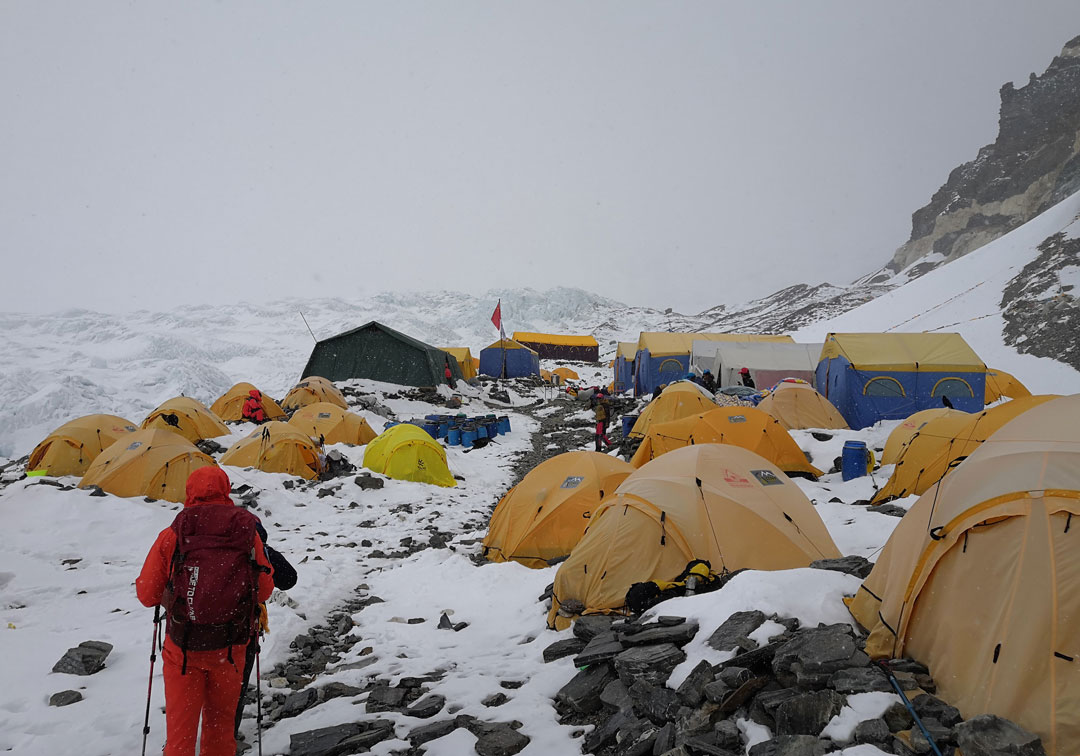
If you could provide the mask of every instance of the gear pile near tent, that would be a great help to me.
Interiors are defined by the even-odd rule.
[[[580,540],[602,499],[635,470],[619,458],[591,451],[574,451],[552,457],[534,468],[500,500],[491,517],[488,532],[483,542],[483,555],[493,562],[513,560],[530,567],[539,568],[548,566],[550,561],[565,558]]]
[[[792,342],[791,337],[786,335],[765,335],[722,333],[693,333],[641,332],[634,360],[635,377],[634,382],[635,393],[639,396],[654,391],[658,386],[671,383],[684,377],[690,369],[690,358],[694,341],[741,342]]]
[[[461,371],[462,376],[465,380],[469,380],[477,376],[478,361],[472,356],[471,351],[468,347],[441,347],[442,351],[446,352],[455,358]]]
[[[124,435],[97,456],[87,470],[79,484],[79,488],[99,487],[106,492],[121,497],[139,496],[178,502],[184,502],[186,481],[191,472],[200,467],[217,464],[211,457],[201,451],[185,438],[172,430],[151,428]]]
[[[143,429],[164,429],[174,431],[193,443],[206,439],[229,435],[230,431],[219,418],[200,402],[189,397],[180,396],[169,400],[160,405],[148,415],[141,425]]]
[[[998,429],[1014,418],[1045,402],[1059,398],[1055,395],[1041,395],[1017,399],[976,413],[940,416],[927,422],[902,450],[890,479],[871,499],[874,504],[886,502],[892,499],[922,494],[953,470]]]
[[[650,462],[627,478],[593,515],[588,531],[556,573],[548,626],[563,630],[579,614],[623,613],[626,593],[633,583],[672,579],[693,559],[707,560],[715,573],[745,569],[776,570],[807,566],[814,560],[841,556],[823,521],[797,485],[765,459],[740,447],[716,444],[680,448]]]
[[[668,452],[687,446],[714,443],[735,445],[758,454],[788,474],[800,474],[818,478],[824,473],[808,462],[806,456],[791,436],[775,418],[759,409],[747,407],[721,407],[667,423],[652,423],[629,464],[638,468]]]
[[[741,384],[740,369],[747,368],[757,387],[762,388],[769,387],[785,378],[799,378],[813,385],[822,348],[822,343],[811,344],[775,341],[735,342],[713,341],[693,341],[692,365],[701,371],[710,370],[721,387]]]
[[[841,413],[809,384],[787,381],[781,381],[757,406],[761,410],[771,414],[786,430],[799,429],[847,429],[848,425]]]
[[[310,437],[289,423],[278,421],[270,421],[258,427],[246,437],[229,448],[221,458],[221,464],[236,467],[251,467],[265,472],[290,474],[310,480],[317,478],[321,468],[318,451]]]
[[[680,381],[667,387],[660,396],[649,403],[635,422],[629,434],[630,438],[642,438],[646,436],[652,424],[669,422],[702,413],[717,407],[716,400],[697,384],[687,381]]]
[[[308,405],[323,402],[331,403],[343,409],[348,409],[348,405],[342,393],[328,380],[320,376],[309,376],[298,383],[291,389],[280,404],[285,410],[292,411]]]
[[[242,382],[236,384],[215,401],[209,409],[223,421],[243,421],[242,412],[244,403],[248,398],[251,390],[257,390],[261,395],[261,403],[267,419],[272,420],[283,420],[287,418],[286,413],[276,401],[250,383]]]
[[[410,424],[398,424],[387,429],[367,445],[363,460],[363,467],[394,479],[425,483],[446,487],[455,487],[457,482],[447,466],[446,453],[442,446],[422,429]]]
[[[327,402],[323,402],[304,406],[295,412],[288,422],[293,427],[313,439],[322,439],[325,444],[343,443],[353,445],[363,445],[373,440],[377,435],[364,418],[354,413]]]
[[[121,438],[138,430],[131,422],[115,415],[96,414],[78,418],[68,422],[53,431],[34,448],[27,463],[27,471],[42,471],[50,476],[84,475],[91,464],[102,451]]]
[[[1080,522],[1080,395],[1040,403],[999,428],[941,483],[926,492],[900,521],[868,577],[849,605],[852,615],[870,632],[865,651],[875,658],[911,657],[927,665],[943,697],[967,717],[989,712],[1012,720],[1040,736],[1050,756],[1080,754],[1080,596],[1080,530],[1072,521]]]
[[[482,350],[480,354],[480,373],[489,376],[499,378],[510,378],[534,375],[540,375],[539,356],[535,351],[509,338],[498,340]]]
[[[456,358],[444,351],[372,320],[366,324],[321,341],[316,344],[302,374],[304,378],[315,375],[324,376],[333,382],[354,379],[368,379],[407,386],[434,386],[445,383],[445,365],[449,363],[453,377],[462,381],[462,373]]]
[[[919,410],[943,406],[943,398],[948,398],[954,408],[969,412],[978,412],[984,405],[986,367],[981,359],[958,333],[830,333],[825,341],[817,369],[816,388],[838,409],[852,429],[861,429],[886,419],[902,419]]]
[[[590,335],[573,335],[520,332],[513,332],[513,340],[534,351],[543,359],[556,359],[595,362],[599,360],[599,346],[595,338]]]

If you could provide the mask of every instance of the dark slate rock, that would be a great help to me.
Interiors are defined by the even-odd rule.
[[[652,753],[655,743],[658,728],[653,725],[646,720],[642,719],[625,727],[616,736],[617,747],[616,752],[617,756],[647,756]]]
[[[667,753],[674,747],[676,734],[674,723],[667,723],[657,731],[652,753],[656,756]]]
[[[101,670],[105,665],[105,660],[113,648],[111,644],[100,641],[85,641],[77,647],[69,649],[53,667],[52,672],[78,675],[83,676],[91,675]]]
[[[607,684],[615,679],[616,675],[610,664],[601,664],[593,666],[581,671],[559,690],[555,697],[557,704],[564,709],[569,709],[580,714],[592,713],[601,707],[600,697]]]
[[[737,725],[733,719],[724,719],[716,723],[714,730],[714,735],[717,745],[728,750],[743,753],[743,748],[742,737]]]
[[[281,719],[292,717],[299,714],[318,703],[318,690],[314,688],[307,688],[288,695],[278,716]]]
[[[874,666],[838,670],[829,677],[828,687],[846,695],[869,692],[893,692],[894,690],[889,680],[883,672]],[[908,690],[915,687],[913,683],[907,688],[901,681],[901,688]]]
[[[573,660],[574,665],[579,668],[609,661],[615,657],[624,650],[624,646],[618,641],[614,639],[614,633],[603,633],[593,638]]]
[[[835,714],[839,713],[844,704],[844,697],[832,690],[823,690],[794,696],[780,703],[775,712],[776,731],[778,735],[819,735]]]
[[[327,701],[335,698],[344,697],[353,697],[359,695],[364,692],[363,689],[352,686],[339,682],[332,682],[318,689],[319,701]]]
[[[738,655],[727,661],[716,666],[721,670],[732,667],[746,668],[756,674],[765,675],[772,675],[772,664],[776,651],[789,641],[785,638],[775,640],[764,646]]]
[[[712,633],[706,642],[711,648],[722,651],[749,651],[757,648],[758,644],[746,637],[760,627],[767,619],[765,614],[760,610],[735,612]]]
[[[621,708],[597,726],[584,738],[583,745],[585,752],[594,753],[615,740],[619,731],[637,723],[640,718],[629,708]]]
[[[884,721],[890,732],[894,733],[910,729],[914,724],[914,720],[910,713],[902,702],[898,701],[890,706],[883,714],[881,718]]]
[[[897,672],[906,672],[915,675],[928,675],[930,670],[923,664],[914,660],[905,658],[903,659],[893,659],[888,661],[887,664],[892,671]]]
[[[364,473],[354,478],[354,483],[363,490],[376,490],[384,488],[385,482],[380,478],[375,478],[369,473]]]
[[[657,618],[657,623],[662,626],[676,626],[686,622],[686,618],[684,617],[664,615]]]
[[[707,702],[696,708],[690,709],[685,707],[680,710],[675,722],[676,743],[681,743],[690,735],[703,734],[711,732],[716,722],[721,715],[721,707],[713,703]]]
[[[848,625],[833,625],[814,629],[804,629],[777,650],[772,663],[772,669],[779,682],[786,687],[800,686],[814,688],[824,687],[833,673],[841,669],[869,665],[869,658],[857,648],[851,629]]]
[[[669,643],[681,647],[690,642],[697,634],[699,627],[697,623],[684,623],[676,625],[664,626],[656,626],[645,629],[640,632],[625,636],[621,639],[624,645],[629,646]]]
[[[703,686],[703,693],[707,700],[713,703],[722,703],[731,693],[733,689],[721,680],[716,680]]]
[[[549,662],[569,656],[573,656],[583,651],[588,642],[577,637],[570,637],[555,642],[544,649],[543,654],[543,658],[545,662]]]
[[[749,716],[752,720],[773,730],[776,728],[775,715],[777,709],[781,703],[799,694],[797,690],[789,688],[781,688],[776,690],[771,690],[760,693],[754,699],[749,711]]]
[[[502,705],[509,701],[509,697],[504,693],[498,692],[488,696],[481,701],[483,706],[491,708],[497,707]]]
[[[955,743],[955,737],[952,728],[944,726],[940,721],[931,717],[921,718],[923,726],[936,745],[942,750],[946,745]],[[930,742],[917,725],[910,732],[910,742],[914,750],[919,753],[928,753],[933,750]]]
[[[911,700],[913,708],[920,718],[933,718],[940,722],[946,727],[953,727],[963,720],[959,710],[935,696],[928,694],[922,694]]]
[[[633,700],[635,709],[654,723],[660,726],[676,718],[682,703],[677,693],[669,688],[650,684],[640,679],[628,688],[629,694]]]
[[[780,736],[753,746],[749,751],[749,756],[823,756],[830,748],[826,745],[827,741],[823,741],[816,737],[807,735],[794,735],[790,736]]]
[[[868,511],[894,517],[901,518],[905,516],[908,511],[903,508],[895,504],[888,503],[884,504],[878,505],[868,507]]]
[[[629,689],[639,679],[651,684],[661,686],[665,684],[672,670],[686,658],[686,654],[680,649],[672,644],[661,644],[652,646],[641,646],[627,649],[614,658],[614,665],[619,677]]]
[[[719,671],[718,676],[729,688],[736,689],[740,687],[755,676],[749,669],[742,667],[724,667]]]
[[[481,756],[513,756],[526,747],[530,741],[528,737],[507,725],[501,725],[486,732],[479,736],[475,746],[475,752]]]
[[[888,742],[891,736],[890,729],[882,718],[861,721],[855,728],[853,734],[853,744],[870,744],[879,746]]]
[[[290,738],[290,756],[342,756],[368,750],[371,746],[393,736],[393,724],[386,720],[377,719],[358,723],[350,723],[293,734]]]
[[[591,640],[598,634],[611,631],[611,624],[614,620],[613,617],[605,615],[586,615],[578,618],[573,625],[573,634],[574,636],[587,642]]]
[[[79,691],[71,690],[66,690],[52,695],[49,700],[49,706],[61,707],[69,705],[83,700],[83,696]]]
[[[616,678],[607,684],[600,696],[601,703],[608,708],[615,711],[629,708],[634,704],[627,688],[622,681]]]
[[[445,697],[437,694],[432,694],[422,698],[404,711],[405,715],[423,719],[427,719],[432,717],[439,713],[443,708],[445,704]]]
[[[861,556],[851,555],[838,558],[817,560],[810,563],[811,568],[841,572],[855,576],[861,579],[865,579],[873,568],[873,563]]]
[[[737,754],[728,749],[722,747],[716,743],[714,738],[711,736],[697,736],[686,739],[683,746],[687,752],[696,756],[737,756]]]
[[[443,720],[414,728],[409,732],[407,739],[412,746],[416,747],[428,742],[445,736],[457,729],[459,725],[456,720]]]
[[[704,687],[715,680],[715,674],[712,667],[708,662],[703,660],[697,664],[677,690],[677,693],[683,704],[692,708],[698,706],[705,698]]]
[[[391,687],[386,685],[379,685],[372,689],[366,701],[366,712],[371,713],[401,710],[406,703],[407,689]]]

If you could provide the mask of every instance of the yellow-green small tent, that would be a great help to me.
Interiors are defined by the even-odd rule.
[[[457,361],[464,379],[468,380],[476,377],[479,362],[472,357],[470,348],[466,347],[441,347],[442,351],[446,352],[453,356]]]
[[[664,423],[653,423],[630,463],[633,467],[638,468],[668,452],[691,445],[714,443],[735,445],[753,452],[768,460],[786,473],[809,475],[817,479],[823,472],[809,463],[804,453],[787,431],[771,415],[756,408],[728,406],[718,408],[677,420]]]
[[[629,434],[630,438],[644,438],[653,423],[663,423],[702,413],[717,407],[716,400],[698,385],[688,381],[680,381],[667,386],[661,395],[649,403],[635,422]]]
[[[568,380],[580,380],[579,374],[575,371],[566,367],[559,367],[551,371],[552,375],[556,375],[561,378],[561,382],[565,382]]]
[[[241,382],[236,384],[215,401],[209,409],[223,421],[243,421],[242,412],[243,406],[252,390],[259,390],[252,383]],[[279,404],[265,393],[260,391],[262,406],[267,419],[272,420],[283,420],[288,417]]]
[[[297,410],[289,420],[289,424],[313,439],[322,438],[325,444],[343,443],[353,445],[363,445],[373,440],[377,435],[363,417],[330,403],[322,402],[303,407]]]
[[[780,382],[775,389],[758,404],[758,408],[776,418],[785,429],[848,429],[848,424],[838,410],[808,383]]]
[[[958,708],[965,719],[987,713],[1009,718],[1040,737],[1049,756],[1073,756],[1080,752],[1080,556],[1077,524],[1080,520],[1080,394],[1042,403],[1015,417],[987,438],[962,464],[919,499],[897,525],[860,590],[848,602],[852,615],[870,632],[865,650],[873,658],[912,658],[927,665],[942,698]]]
[[[500,500],[491,518],[488,532],[483,542],[483,553],[489,560],[497,562],[513,560],[534,568],[547,567],[550,560],[565,558],[581,538],[590,522],[590,517],[606,494],[613,492],[624,479],[634,471],[630,465],[618,458],[591,451],[576,451],[558,455],[543,462],[532,470]]]
[[[707,560],[715,572],[743,569],[776,570],[809,566],[814,560],[841,556],[822,519],[797,485],[767,460],[738,446],[707,443],[674,450],[649,463],[629,476],[598,508],[585,535],[556,573],[548,625],[563,630],[577,614],[608,614],[624,612],[626,591],[636,582],[673,580],[693,559]]]
[[[398,424],[386,430],[367,445],[363,462],[365,468],[395,479],[425,483],[446,487],[456,487],[456,481],[447,465],[445,452],[441,445],[422,429],[410,424]]]
[[[915,413],[903,421],[890,433],[883,450],[881,464],[894,464],[898,462],[904,449],[915,435],[932,420],[952,415],[958,418],[957,422],[963,422],[959,416],[970,417],[970,413],[944,407],[924,410]]]
[[[310,376],[305,378],[293,387],[280,404],[285,410],[292,411],[304,406],[321,402],[327,402],[348,410],[348,405],[342,393],[327,379],[317,376]]]
[[[265,472],[284,473],[311,480],[316,478],[321,468],[318,451],[309,436],[287,422],[272,421],[259,426],[249,435],[229,448],[221,458],[221,464],[236,467],[252,467]]]
[[[202,440],[231,434],[221,419],[200,402],[189,397],[180,396],[169,400],[160,405],[148,415],[141,425],[143,429],[161,429],[170,430],[181,435],[192,443]]]
[[[98,455],[89,467],[79,484],[80,489],[96,486],[109,493],[122,497],[142,496],[182,503],[185,499],[187,478],[194,470],[206,466],[216,466],[216,462],[175,431],[155,428],[141,430],[124,435]]]
[[[1016,399],[978,413],[965,413],[959,416],[949,415],[930,420],[904,447],[891,477],[872,499],[874,504],[912,495],[921,495],[963,461],[992,434],[1006,423],[1034,407],[1058,397],[1057,395],[1041,395]]]
[[[1004,397],[1014,399],[1030,396],[1031,392],[1014,375],[998,369],[987,368],[985,381],[984,404],[990,404]]]
[[[31,453],[27,465],[27,471],[43,471],[50,476],[83,475],[97,456],[118,439],[138,430],[130,421],[114,415],[96,414],[78,418],[62,425],[47,436]]]

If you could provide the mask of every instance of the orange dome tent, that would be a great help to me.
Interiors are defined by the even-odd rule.
[[[757,405],[758,409],[767,412],[777,419],[786,429],[848,429],[848,424],[841,414],[830,402],[807,383],[781,381],[776,388]]]
[[[243,406],[251,390],[258,390],[252,383],[241,382],[236,384],[214,402],[209,410],[215,414],[223,421],[243,421],[242,412]],[[265,393],[260,391],[263,409],[268,420],[283,420],[288,417],[279,404]]]
[[[316,478],[321,468],[318,451],[310,437],[287,422],[271,421],[258,427],[246,437],[229,448],[221,458],[221,464],[237,467],[252,467],[265,472],[284,473],[311,480]]]
[[[96,486],[109,493],[122,497],[142,496],[176,502],[184,502],[187,478],[195,469],[216,464],[212,458],[202,452],[184,437],[170,430],[160,429],[145,429],[124,435],[98,455],[89,467],[79,484],[80,489]]]
[[[708,411],[717,407],[716,400],[698,385],[688,381],[679,381],[668,386],[661,395],[649,403],[635,422],[629,434],[631,438],[642,438],[647,435],[650,426],[654,423],[668,422]]]
[[[50,476],[83,475],[97,456],[118,439],[138,430],[130,421],[114,415],[96,414],[78,418],[60,426],[39,443],[31,453],[27,465],[27,471],[43,471]]]
[[[1030,396],[1031,392],[1014,376],[1002,370],[987,368],[985,381],[984,404],[990,404],[1004,397],[1014,399]]]
[[[292,388],[280,404],[286,410],[291,411],[307,405],[322,402],[327,402],[348,410],[348,405],[342,393],[327,379],[317,376],[309,376],[301,381]]]
[[[377,436],[365,419],[359,415],[326,402],[307,405],[297,410],[289,420],[289,424],[314,439],[323,438],[325,444],[343,443],[353,445],[367,444]]]
[[[894,464],[899,460],[904,448],[908,445],[913,437],[932,420],[952,415],[957,417],[961,416],[970,417],[970,413],[944,407],[924,410],[915,413],[903,421],[890,433],[883,450],[881,461],[881,465]]]
[[[144,430],[154,428],[174,431],[193,443],[206,439],[229,435],[230,431],[219,418],[200,402],[192,398],[180,396],[166,401],[150,413],[141,425]]]

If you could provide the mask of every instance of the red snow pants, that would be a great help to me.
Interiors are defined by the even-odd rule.
[[[228,659],[229,649],[187,652],[186,674],[181,674],[184,653],[167,637],[162,653],[165,688],[167,740],[163,756],[195,756],[200,719],[202,723],[200,756],[235,756],[236,748],[234,734],[235,715],[241,691],[246,645],[232,646],[232,662]]]

